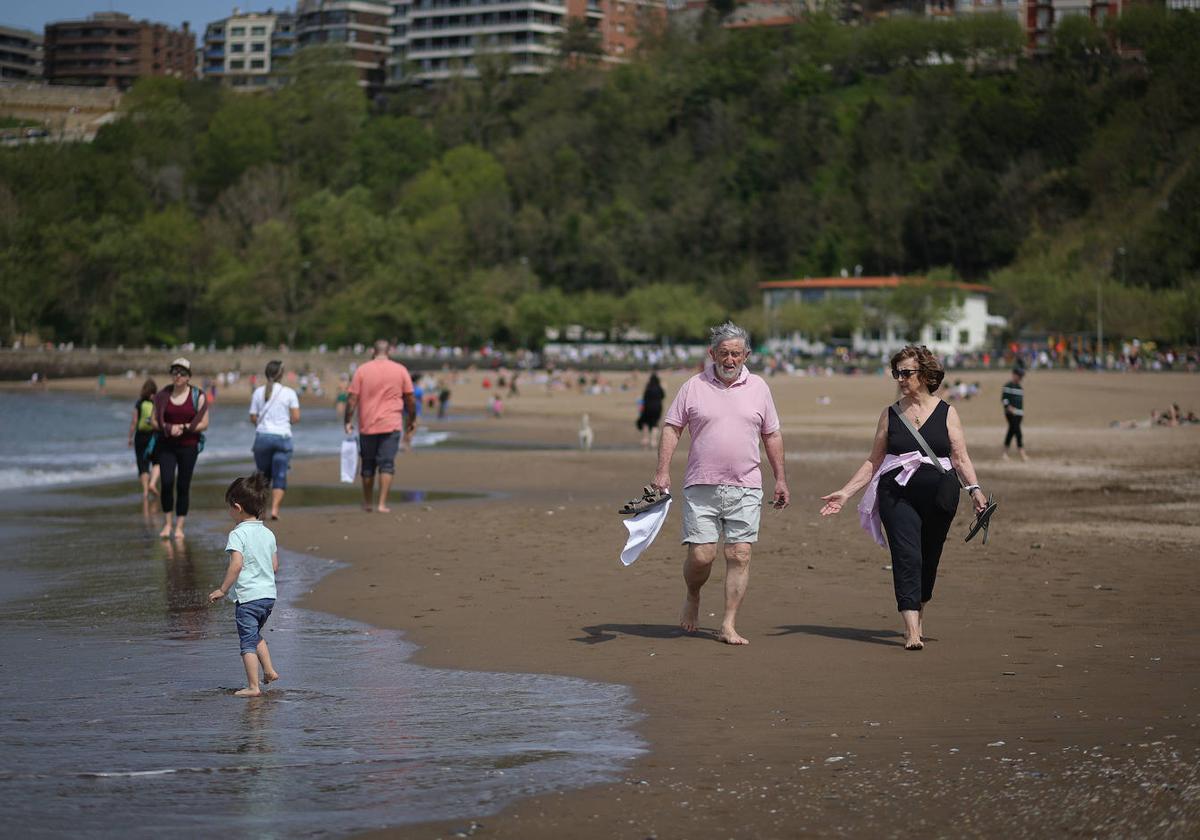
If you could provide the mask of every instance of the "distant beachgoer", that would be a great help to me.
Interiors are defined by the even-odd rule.
[[[200,389],[190,384],[191,370],[190,362],[185,358],[177,358],[170,365],[172,384],[159,391],[155,398],[154,424],[157,434],[154,452],[159,461],[161,481],[160,500],[166,521],[159,535],[164,539],[173,536],[180,540],[184,535],[184,522],[190,505],[190,486],[195,466],[202,445],[203,433],[210,423],[208,400]]]
[[[270,518],[277,521],[287,485],[287,475],[293,450],[292,425],[300,421],[300,408],[297,394],[291,387],[282,384],[283,363],[277,359],[266,364],[265,373],[266,384],[253,391],[249,411],[249,420],[255,427],[255,437],[252,450],[258,471],[268,476],[271,484]]]
[[[1004,385],[1001,396],[1008,427],[1004,442],[1003,459],[1007,460],[1009,456],[1009,448],[1014,439],[1021,458],[1027,461],[1027,455],[1023,446],[1023,437],[1021,427],[1024,414],[1024,395],[1022,381],[1026,371],[1020,367],[1013,367],[1010,381]]]
[[[105,373],[101,372],[97,377],[97,381],[98,391],[103,395],[106,391],[106,377]]]
[[[407,413],[405,417],[406,423],[406,427],[411,425],[412,430],[405,433],[403,444],[405,452],[410,452],[412,448],[415,431],[420,422],[424,408],[424,388],[421,382],[420,375],[414,378],[413,407],[416,414],[411,423],[407,423]]]
[[[236,527],[230,532],[225,550],[230,558],[223,583],[208,596],[210,603],[216,603],[231,594],[235,603],[235,623],[239,638],[240,650],[247,678],[247,687],[234,692],[236,696],[251,697],[262,695],[261,685],[280,679],[273,665],[267,643],[260,633],[273,609],[277,598],[276,577],[279,565],[275,536],[261,519],[267,505],[268,478],[261,472],[249,477],[235,479],[226,490],[225,501]]]
[[[821,516],[835,515],[862,487],[869,487],[859,508],[862,525],[882,547],[885,531],[891,554],[895,597],[905,625],[905,650],[923,650],[924,608],[932,597],[941,554],[955,511],[946,511],[937,504],[937,491],[942,475],[900,418],[901,412],[925,440],[944,468],[955,470],[970,493],[977,513],[988,507],[988,500],[979,487],[957,410],[934,395],[945,377],[942,365],[927,347],[908,345],[895,354],[890,361],[892,375],[899,383],[901,398],[881,412],[870,455],[841,489],[822,497]],[[953,505],[958,504],[957,487]]]
[[[139,478],[141,484],[143,501],[147,499],[149,495],[158,493],[159,465],[150,445],[155,434],[153,422],[154,406],[154,397],[158,390],[154,379],[147,379],[142,386],[139,398],[135,403],[128,435],[128,444],[134,451]]]
[[[652,370],[642,396],[640,412],[636,422],[636,428],[643,433],[641,443],[643,448],[653,448],[658,446],[659,427],[665,394],[656,371]]]
[[[519,372],[514,371],[510,377],[508,395],[510,398],[519,396],[519,390],[518,386]]]
[[[359,413],[359,443],[364,511],[391,512],[386,500],[393,480],[395,458],[399,450],[402,432],[411,434],[415,420],[414,390],[411,377],[406,367],[389,359],[390,344],[384,339],[374,344],[373,359],[357,368],[351,382],[344,421],[346,435],[352,434],[354,413]],[[373,489],[376,471],[380,474],[378,503],[373,508]]]
[[[759,449],[761,441],[775,477],[773,505],[777,510],[789,506],[790,494],[786,479],[783,439],[770,388],[763,379],[745,369],[751,340],[745,329],[729,322],[711,329],[708,366],[683,384],[666,414],[659,447],[657,470],[651,485],[666,492],[671,487],[670,463],[685,428],[689,429],[691,442],[684,482],[683,543],[688,546],[684,569],[686,596],[679,623],[686,633],[698,630],[701,588],[708,579],[717,554],[716,545],[723,535],[726,567],[724,616],[716,639],[736,646],[750,643],[735,630],[736,616],[748,584],[752,545],[757,541],[763,497]]]
[[[446,387],[442,387],[439,392],[438,397],[438,408],[437,413],[438,419],[444,419],[447,415],[451,397],[451,393],[450,389]]]
[[[498,392],[496,393],[490,402],[489,407],[490,414],[493,419],[498,419],[502,416],[504,408],[502,400]]]

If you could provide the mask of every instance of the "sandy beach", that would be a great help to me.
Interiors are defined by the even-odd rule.
[[[1194,391],[1194,379],[1185,375],[1134,376],[1036,372],[1027,378],[1029,462],[1001,461],[1000,374],[981,374],[982,396],[959,405],[981,482],[1002,501],[989,545],[961,542],[968,516],[959,510],[926,627],[933,640],[920,654],[902,651],[886,552],[870,542],[852,514],[821,520],[817,498],[840,484],[864,457],[877,413],[893,394],[884,378],[775,378],[771,382],[783,421],[794,506],[783,512],[767,511],[738,628],[752,643],[739,650],[714,641],[723,573],[718,564],[702,605],[703,633],[687,637],[675,628],[682,594],[678,506],[656,544],[631,568],[616,560],[625,535],[615,508],[651,477],[654,456],[637,448],[634,390],[601,395],[547,394],[527,385],[501,420],[479,420],[456,428],[494,448],[418,452],[399,459],[396,488],[488,493],[487,498],[397,506],[389,516],[335,508],[288,510],[276,529],[282,545],[351,563],[322,582],[306,605],[403,632],[421,646],[417,661],[431,666],[571,675],[633,687],[650,751],[613,784],[518,801],[499,814],[382,831],[379,837],[613,837],[980,836],[1193,836],[1200,826],[1200,731],[1196,562],[1200,557],[1200,427],[1113,430],[1108,421],[1138,417]],[[571,446],[582,411],[591,414],[598,448],[592,451],[507,449],[520,441]],[[319,459],[296,465],[293,483],[334,484],[335,464]],[[483,408],[485,391],[462,388],[458,404]],[[665,384],[670,395],[684,377],[673,374]],[[683,447],[672,474],[682,479]]]
[[[982,383],[981,396],[958,404],[980,480],[1002,502],[988,545],[961,542],[969,516],[960,508],[925,626],[932,641],[918,654],[903,651],[887,555],[860,530],[854,511],[822,520],[818,496],[839,487],[865,456],[878,412],[895,394],[883,377],[776,377],[770,381],[783,422],[793,506],[766,512],[738,628],[752,643],[736,649],[715,641],[724,571],[719,560],[701,606],[702,633],[686,637],[676,624],[683,595],[678,505],[654,546],[628,569],[617,560],[626,533],[615,509],[652,477],[654,454],[640,449],[633,425],[641,384],[601,394],[551,393],[528,381],[500,419],[487,419],[481,376],[455,387],[456,418],[438,426],[472,447],[417,450],[398,459],[396,490],[455,491],[476,497],[395,505],[392,514],[364,513],[355,507],[301,507],[301,492],[274,527],[282,547],[349,563],[322,580],[303,605],[402,632],[421,647],[415,661],[434,667],[575,676],[632,687],[649,751],[609,784],[519,800],[499,813],[379,830],[378,837],[608,838],[935,837],[1191,837],[1200,831],[1200,629],[1195,568],[1200,555],[1200,427],[1112,429],[1109,421],[1139,418],[1195,393],[1194,376],[1034,372],[1026,379],[1028,462],[1000,460],[1002,373],[949,375]],[[346,491],[330,458],[297,461],[291,487]],[[575,449],[580,416],[587,412],[596,431],[593,452]],[[687,374],[674,372],[663,382],[670,397]],[[214,409],[245,411],[240,393]],[[680,483],[687,446],[681,445],[672,476]]]

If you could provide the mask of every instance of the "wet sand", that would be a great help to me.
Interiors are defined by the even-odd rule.
[[[1200,427],[1113,431],[1108,421],[1138,417],[1196,391],[1194,376],[1061,373],[1028,376],[1027,463],[999,461],[1001,374],[982,374],[983,395],[959,406],[982,484],[1002,500],[989,545],[962,543],[968,516],[961,509],[944,556],[923,653],[903,651],[886,554],[860,530],[854,513],[820,518],[818,496],[839,486],[864,457],[878,412],[894,392],[883,378],[777,378],[771,382],[784,424],[793,507],[766,512],[738,629],[752,644],[738,649],[715,642],[724,573],[719,560],[701,606],[702,633],[686,637],[675,628],[682,595],[678,505],[658,542],[630,569],[616,559],[626,534],[614,509],[652,476],[653,455],[637,448],[635,391],[596,396],[545,394],[528,384],[501,420],[457,424],[456,430],[499,447],[409,454],[398,461],[397,488],[493,493],[490,498],[398,506],[387,516],[348,509],[288,510],[276,529],[282,544],[352,563],[324,580],[305,605],[402,631],[421,647],[416,661],[435,666],[572,675],[633,686],[651,749],[618,783],[515,802],[499,814],[382,831],[382,837],[625,838],[852,836],[1194,836],[1200,829],[1200,629],[1195,568],[1200,552]],[[591,414],[598,450],[512,451],[499,444],[525,440],[572,447],[582,411]],[[292,481],[330,483],[337,467],[322,459],[297,464]],[[486,393],[461,388],[456,404],[482,408]],[[672,472],[681,481],[684,446]],[[681,375],[664,383],[672,395]]]

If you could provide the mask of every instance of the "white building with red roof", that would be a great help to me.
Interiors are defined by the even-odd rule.
[[[931,281],[920,277],[878,276],[874,277],[832,277],[760,282],[769,345],[819,354],[831,346],[845,346],[856,352],[886,355],[909,343],[923,344],[940,355],[977,352],[991,348],[993,334],[1006,325],[1006,318],[989,313],[990,286],[976,283]],[[788,328],[788,322],[806,321],[804,307],[812,307],[817,316],[835,311],[830,302],[853,301],[859,306],[846,308],[860,317],[847,317],[843,324],[825,324],[823,329],[803,331]],[[937,315],[934,322],[913,326],[896,314],[897,301],[903,294],[910,306],[921,299],[923,290],[943,304],[930,306]]]

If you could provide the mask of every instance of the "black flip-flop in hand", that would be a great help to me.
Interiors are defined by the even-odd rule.
[[[998,505],[993,497],[988,497],[988,503],[984,509],[978,512],[974,520],[971,524],[965,537],[963,542],[969,542],[981,529],[983,532],[982,544],[987,543],[990,520]]]

